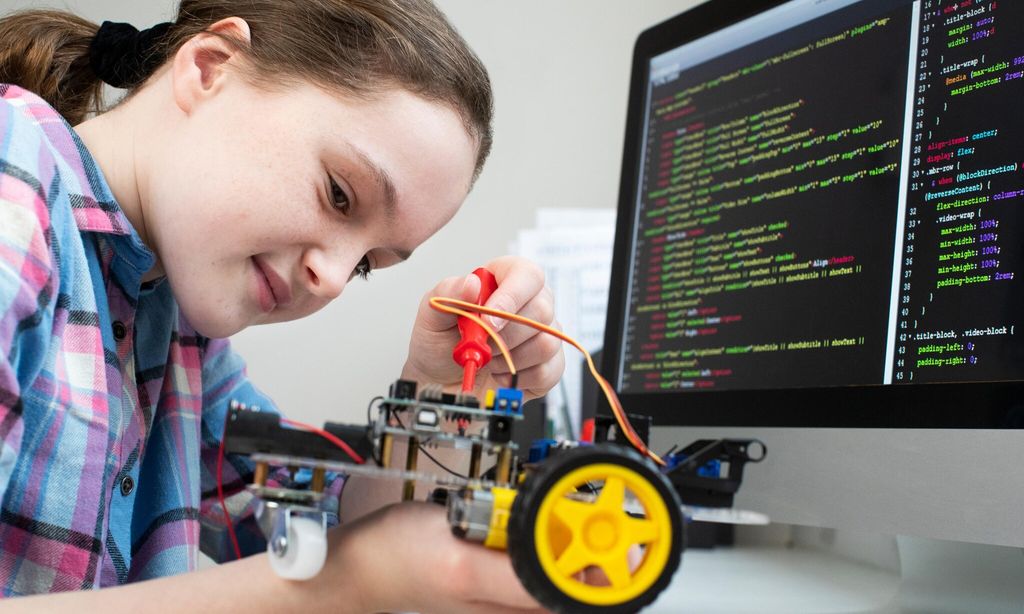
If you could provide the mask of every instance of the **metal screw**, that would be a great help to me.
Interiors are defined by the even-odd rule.
[[[287,553],[288,541],[285,535],[279,535],[272,540],[271,545],[271,552],[279,558],[284,556]]]

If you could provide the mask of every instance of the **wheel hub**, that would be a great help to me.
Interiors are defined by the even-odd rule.
[[[583,534],[584,540],[590,550],[597,552],[606,552],[612,549],[619,540],[617,523],[608,514],[599,514],[587,520],[584,527]]]

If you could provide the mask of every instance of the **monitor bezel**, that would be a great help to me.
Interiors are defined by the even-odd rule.
[[[876,385],[754,390],[684,391],[677,393],[624,393],[617,387],[620,353],[618,342],[623,334],[626,293],[613,291],[628,284],[629,252],[637,203],[636,187],[640,172],[641,148],[650,58],[783,4],[789,0],[756,0],[741,3],[728,0],[710,0],[646,30],[639,35],[633,53],[610,288],[601,372],[618,390],[622,403],[628,412],[652,416],[655,425],[706,426],[880,428],[1024,428],[1024,381],[961,383]],[[599,398],[598,413],[610,412],[606,399]]]

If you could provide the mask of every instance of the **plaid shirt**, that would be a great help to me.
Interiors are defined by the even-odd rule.
[[[248,382],[243,364],[226,341],[199,336],[181,315],[167,282],[140,283],[155,261],[118,206],[95,161],[62,116],[36,96],[14,86],[0,85],[0,496],[0,595],[15,595],[103,587],[196,569],[199,548],[219,562],[231,558],[215,483],[217,453],[229,397],[270,408],[274,406]],[[254,501],[243,489],[252,466],[231,456],[224,464],[225,495],[245,554],[266,547],[253,518]],[[330,489],[336,503],[342,480],[336,479]]]

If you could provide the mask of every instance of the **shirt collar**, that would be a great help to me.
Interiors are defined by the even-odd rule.
[[[44,134],[55,155],[57,164],[62,176],[62,182],[68,187],[74,216],[80,230],[125,235],[131,233],[131,226],[118,205],[96,162],[70,124],[51,106],[37,95],[17,86],[4,84],[0,88],[0,96],[15,105],[27,119],[36,125]]]
[[[143,242],[114,197],[110,188],[96,162],[76,133],[69,127],[70,145],[74,146],[80,165],[71,165],[73,169],[80,171],[79,180],[80,194],[71,194],[72,213],[80,231],[114,235],[109,239],[118,256],[124,259],[140,276],[147,272],[155,263],[155,255]]]
[[[155,264],[155,255],[142,241],[117,202],[97,163],[71,125],[51,106],[37,95],[14,85],[0,86],[0,96],[16,104],[25,116],[42,130],[54,153],[55,161],[61,175],[61,183],[67,191],[73,217],[80,231],[109,235],[109,243],[117,255],[140,277]]]

